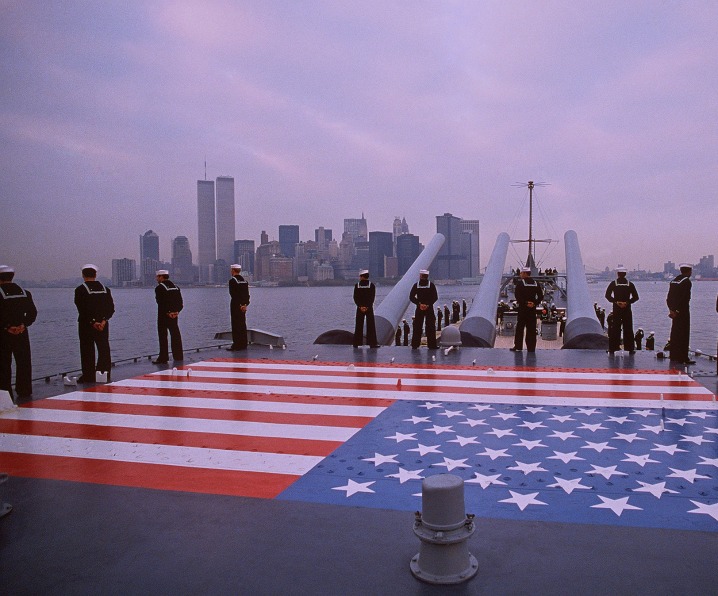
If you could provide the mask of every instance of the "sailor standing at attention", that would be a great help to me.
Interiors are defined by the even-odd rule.
[[[234,263],[231,267],[231,277],[228,283],[231,300],[230,305],[232,336],[232,344],[228,350],[232,351],[246,350],[248,343],[247,335],[246,312],[250,301],[249,284],[241,274],[241,265]]]
[[[692,271],[692,266],[684,263],[679,266],[680,274],[670,282],[666,303],[669,309],[669,317],[672,321],[669,343],[670,361],[676,363],[690,365],[696,363],[689,358],[690,318],[690,304],[692,284],[690,278]]]
[[[419,281],[412,286],[409,297],[410,301],[416,305],[416,309],[414,318],[411,342],[412,349],[418,349],[421,343],[422,331],[425,322],[427,342],[428,349],[437,349],[436,326],[436,320],[433,306],[438,299],[438,293],[436,287],[429,279],[429,271],[424,269],[420,271]],[[445,312],[445,320],[449,320]]]
[[[0,389],[8,391],[14,402],[12,386],[12,360],[14,356],[16,368],[16,383],[15,387],[18,398],[24,399],[32,396],[32,383],[31,354],[29,336],[27,328],[36,320],[37,312],[30,292],[23,289],[13,281],[15,273],[14,268],[2,264],[0,268]]]
[[[353,294],[353,299],[356,306],[355,328],[353,340],[353,347],[356,348],[364,344],[364,323],[366,319],[366,339],[371,348],[378,348],[373,307],[376,291],[375,286],[369,279],[369,271],[365,269],[360,271],[359,276],[359,281],[355,284]]]
[[[521,351],[523,347],[525,328],[526,334],[526,346],[528,352],[535,352],[537,331],[536,326],[536,307],[543,299],[543,292],[538,282],[532,279],[530,267],[523,267],[520,272],[520,278],[515,281],[515,297],[518,307],[517,321],[515,333],[514,344],[510,351]]]
[[[155,296],[158,308],[157,317],[157,327],[159,342],[159,354],[153,364],[168,364],[169,357],[168,340],[167,335],[169,330],[173,361],[183,361],[183,350],[181,334],[178,324],[178,317],[183,308],[183,302],[180,288],[175,285],[169,278],[169,271],[164,269],[156,271],[156,279],[158,284],[155,288]]]
[[[78,332],[80,343],[80,348],[82,375],[77,379],[77,383],[94,383],[96,371],[107,373],[107,380],[110,381],[111,357],[109,339],[109,320],[115,312],[114,303],[110,290],[100,282],[96,280],[98,269],[96,265],[87,264],[82,267],[83,283],[75,289],[74,302],[78,311]],[[95,360],[95,347],[97,351],[97,360]]]
[[[621,339],[621,330],[623,333],[623,348],[631,354],[635,353],[633,325],[632,320],[632,304],[640,299],[634,284],[626,279],[627,268],[619,264],[616,270],[617,279],[610,282],[605,293],[605,298],[613,304],[613,317],[609,335],[609,353],[613,354],[620,347]]]

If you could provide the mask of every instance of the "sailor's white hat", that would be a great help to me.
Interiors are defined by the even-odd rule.
[[[369,275],[369,270],[367,269],[363,269],[359,271],[359,275],[361,276],[365,275]]]
[[[622,272],[626,273],[627,271],[627,267],[623,265],[618,265],[616,269],[617,272]]]
[[[14,273],[15,271],[13,267],[6,265],[0,265],[0,273]]]
[[[95,271],[96,273],[100,270],[99,269],[96,265],[92,264],[86,264],[82,266],[81,270],[87,269],[91,269]]]
[[[425,269],[421,269],[419,272],[420,275],[429,275],[429,270]]]
[[[679,269],[690,268],[691,270],[693,266],[690,264],[686,263],[682,263],[679,265]]]
[[[156,275],[158,276],[163,275],[169,275],[169,271],[165,269],[161,269],[156,271]]]
[[[230,267],[230,269],[242,270],[240,269],[242,269],[241,265],[237,264],[232,264]]]

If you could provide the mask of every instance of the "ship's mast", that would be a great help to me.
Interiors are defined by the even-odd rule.
[[[533,267],[534,262],[533,255],[533,248],[532,246],[533,242],[532,225],[532,209],[533,205],[532,200],[532,193],[534,186],[534,181],[528,181],[529,197],[530,198],[529,205],[529,226],[528,247],[528,251],[527,266]]]

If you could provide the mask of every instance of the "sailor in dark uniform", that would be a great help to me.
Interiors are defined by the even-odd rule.
[[[635,335],[635,347],[638,351],[642,350],[642,341],[644,337],[644,333],[643,329],[639,327]]]
[[[451,321],[453,325],[459,322],[460,316],[460,306],[458,301],[454,300],[453,302],[452,300],[452,317]]]
[[[651,331],[646,339],[646,350],[651,351],[655,350],[655,332]]]
[[[167,364],[169,359],[168,338],[168,331],[170,336],[173,361],[183,361],[183,350],[181,334],[178,324],[178,317],[183,308],[183,302],[180,288],[175,285],[169,278],[169,270],[157,270],[156,277],[158,284],[155,288],[155,296],[158,308],[157,317],[157,327],[159,342],[159,354],[153,364]]]
[[[406,319],[402,319],[403,341],[403,346],[408,346],[409,344],[410,327]]]
[[[13,267],[2,265],[0,269],[0,389],[8,391],[11,397],[15,401],[12,386],[12,361],[14,357],[16,369],[16,382],[15,387],[18,399],[26,399],[32,395],[32,384],[31,351],[28,331],[28,327],[36,320],[37,312],[30,292],[23,289],[13,281],[15,273]]]
[[[690,317],[690,304],[692,284],[690,278],[692,271],[692,266],[688,264],[680,264],[680,274],[670,282],[666,303],[669,309],[669,316],[672,320],[672,324],[669,341],[670,345],[670,360],[675,363],[686,364],[696,364],[689,357]]]
[[[373,307],[376,291],[375,286],[369,279],[369,271],[365,269],[360,271],[359,281],[354,285],[353,299],[356,306],[355,327],[353,342],[354,349],[364,344],[364,323],[366,319],[366,338],[369,345],[373,348],[378,348]]]
[[[96,265],[88,264],[82,267],[83,283],[75,289],[74,302],[78,311],[78,332],[80,343],[80,349],[82,372],[82,376],[77,379],[78,383],[95,383],[96,371],[107,373],[107,380],[110,380],[111,359],[109,339],[109,320],[115,312],[114,303],[110,289],[106,287],[100,282],[96,280],[98,269]],[[97,360],[95,360],[95,347],[97,351]]]
[[[627,268],[619,264],[617,268],[617,279],[610,282],[605,293],[605,298],[613,304],[613,317],[609,334],[609,352],[612,354],[621,347],[621,330],[623,333],[623,348],[631,354],[635,353],[634,340],[635,340],[632,323],[632,304],[638,301],[639,297],[634,284],[626,279]]]
[[[462,318],[465,319],[467,314],[467,303],[465,299],[462,299]]]
[[[424,269],[420,271],[420,276],[419,281],[412,286],[409,297],[410,301],[416,305],[411,344],[413,349],[418,349],[421,342],[422,332],[425,323],[426,330],[427,344],[429,349],[437,349],[436,326],[436,319],[433,306],[438,299],[438,293],[436,287],[429,279],[429,271]],[[445,320],[449,320],[447,316]]]
[[[530,267],[523,267],[520,273],[520,277],[515,283],[514,293],[518,308],[517,322],[515,331],[514,346],[509,350],[514,351],[521,351],[523,347],[525,328],[526,334],[526,346],[528,352],[535,352],[537,331],[536,326],[536,307],[543,299],[543,292],[538,282],[531,278],[531,271]]]
[[[395,346],[401,346],[402,332],[401,326],[398,326],[395,335]]]
[[[231,277],[228,283],[229,293],[231,297],[230,306],[232,337],[232,344],[228,350],[232,351],[246,350],[248,343],[247,335],[246,312],[250,301],[249,284],[241,274],[241,267],[238,263],[231,266]]]
[[[437,331],[441,331],[442,327],[443,313],[441,307],[437,307]],[[448,326],[448,322],[447,320],[447,324]]]
[[[450,323],[450,312],[448,306],[445,304],[443,308],[444,314],[445,326],[448,326]]]

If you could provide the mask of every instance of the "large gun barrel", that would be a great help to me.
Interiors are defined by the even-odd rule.
[[[461,335],[462,346],[489,347],[494,347],[496,332],[496,314],[504,266],[511,237],[503,231],[497,238],[495,245],[484,275],[471,307],[459,328]]]
[[[567,293],[567,321],[564,333],[564,349],[608,349],[608,341],[596,316],[590,297],[577,235],[575,231],[569,229],[564,236],[566,263]]]

